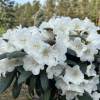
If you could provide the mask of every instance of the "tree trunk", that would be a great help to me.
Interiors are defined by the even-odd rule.
[[[99,16],[98,25],[100,28],[100,12],[99,10]]]

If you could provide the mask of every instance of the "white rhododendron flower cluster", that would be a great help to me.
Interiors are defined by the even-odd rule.
[[[1,36],[0,41],[0,54],[6,53],[10,53],[16,51],[21,51],[26,53],[25,57],[13,58],[9,60],[6,58],[0,60],[0,76],[2,75],[5,77],[6,72],[12,72],[16,67],[17,66],[23,65],[23,67],[26,71],[30,71],[35,75],[39,75],[41,70],[44,70],[46,65],[46,71],[48,79],[54,79],[55,81],[55,85],[58,90],[60,90],[60,95],[62,96],[66,95],[66,100],[70,100],[74,99],[78,100],[78,96],[82,96],[85,92],[89,94],[93,99],[94,100],[99,100],[100,98],[100,93],[97,92],[97,86],[99,83],[99,72],[95,69],[97,69],[97,67],[95,63],[96,61],[100,64],[100,59],[98,58],[99,54],[100,46],[100,36],[98,32],[100,28],[95,26],[94,23],[90,22],[88,18],[86,18],[83,20],[77,19],[79,18],[72,19],[68,17],[60,17],[56,18],[53,18],[48,21],[50,22],[43,22],[40,26],[39,28],[35,27],[35,26],[27,28],[21,28],[21,26],[17,27],[17,29],[7,30],[7,32]]]

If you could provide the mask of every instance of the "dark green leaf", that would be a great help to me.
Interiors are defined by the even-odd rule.
[[[84,75],[84,79],[88,80],[93,79],[94,76],[90,76],[90,77],[86,75]]]
[[[61,96],[60,100],[66,100],[66,96]]]
[[[41,85],[44,91],[48,88],[49,83],[49,79],[48,81],[46,70],[41,70],[40,75],[40,77]]]
[[[29,87],[30,91],[34,89],[36,82],[37,76],[33,75],[31,75],[30,80],[30,82]]]
[[[47,43],[51,45],[51,46],[55,44],[56,42],[53,40],[46,40],[45,43]]]
[[[70,60],[66,60],[67,64],[75,65],[79,65],[75,62]]]
[[[39,75],[37,76],[36,87],[35,85],[37,95],[40,96],[41,96],[41,93],[45,93],[44,92],[41,85],[39,84],[41,84]]]
[[[20,51],[16,51],[9,53],[7,56],[7,57],[9,60],[13,58],[24,57],[26,54],[27,56],[27,53]]]
[[[95,55],[97,54],[93,55],[97,58],[100,58],[100,55]]]
[[[43,28],[43,30],[49,31],[53,31],[53,29],[51,28]]]
[[[15,68],[21,73],[24,71],[25,71],[23,67],[24,66],[19,66]]]
[[[50,99],[51,91],[50,90],[46,90],[43,97],[43,100],[49,100]]]
[[[80,71],[81,70],[83,74],[85,74],[87,69],[87,62],[82,62],[84,63],[80,62],[78,63],[80,67]]]
[[[80,39],[86,42],[86,39],[80,35],[68,35],[72,37],[77,37],[82,38]]]
[[[42,96],[37,100],[43,100],[43,96]]]
[[[24,82],[24,81],[33,73],[29,71],[25,71],[21,73],[18,79],[18,84],[20,84]]]
[[[0,60],[6,58],[7,58],[7,54],[10,54],[8,53],[4,53],[0,55]]]
[[[99,33],[97,34],[100,34],[100,30],[96,31]]]
[[[12,90],[12,94],[15,99],[19,96],[21,89],[22,84],[17,85],[19,84],[17,84],[17,79],[14,83]]]
[[[0,83],[0,95],[2,93],[9,87],[13,80],[14,79],[15,71],[12,72],[8,73],[7,73],[6,77],[3,78]]]
[[[92,63],[96,66],[95,67],[99,69],[99,63],[96,61]]]
[[[67,48],[67,53],[72,55],[76,56],[76,52],[74,50]]]
[[[100,80],[98,85],[97,83],[97,90],[99,90],[100,92]]]
[[[84,96],[77,96],[78,100],[93,100],[91,96],[86,92],[82,95]]]
[[[10,41],[7,39],[6,39],[2,39],[6,42]]]

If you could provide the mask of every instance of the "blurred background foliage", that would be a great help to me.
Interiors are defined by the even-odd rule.
[[[68,17],[68,16],[72,18],[80,18],[82,20],[86,17],[88,17],[91,21],[95,23],[96,26],[100,26],[100,0],[45,0],[45,3],[42,5],[41,5],[39,0],[33,0],[33,3],[28,2],[22,5],[18,3],[15,4],[14,1],[8,0],[0,0],[0,34],[1,34],[7,30],[7,29],[11,28],[15,28],[15,26],[19,26],[20,24],[22,25],[26,25],[27,27],[36,25],[33,23],[38,23],[40,22],[36,22],[36,18],[37,19],[39,15],[42,15],[43,18],[40,19],[44,19],[42,20],[47,21],[54,16],[54,17],[59,16],[64,16]],[[38,16],[37,14],[38,12]],[[40,14],[39,13],[40,11]]]

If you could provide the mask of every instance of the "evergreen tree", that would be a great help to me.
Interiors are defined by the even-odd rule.
[[[55,13],[56,15],[56,10],[55,12],[56,8],[55,10],[56,6],[55,8],[56,4],[55,6],[55,0],[46,0],[44,7],[43,5],[44,11],[45,20],[47,20],[47,21],[51,18],[52,18]]]
[[[90,20],[95,22],[97,13],[97,4],[96,0],[91,0],[90,3],[89,7],[90,9]]]
[[[69,0],[58,0],[57,4],[58,2],[58,4],[56,8],[57,8],[57,14],[56,12],[57,16],[68,16],[69,14],[69,10],[70,4]]]
[[[72,6],[71,6],[73,10],[72,13],[73,11],[73,18],[77,18],[78,14],[78,0],[72,0],[71,4],[72,2]]]
[[[40,25],[44,20],[43,12],[40,8],[39,11],[36,13],[34,21],[34,26],[35,26],[39,27]]]
[[[0,13],[1,13],[0,16],[1,14],[0,19],[0,24],[4,27],[8,28],[12,28],[15,24],[15,18],[14,14],[15,12],[13,8],[14,4],[14,1],[7,0],[3,0],[5,1],[2,1],[3,6]]]

